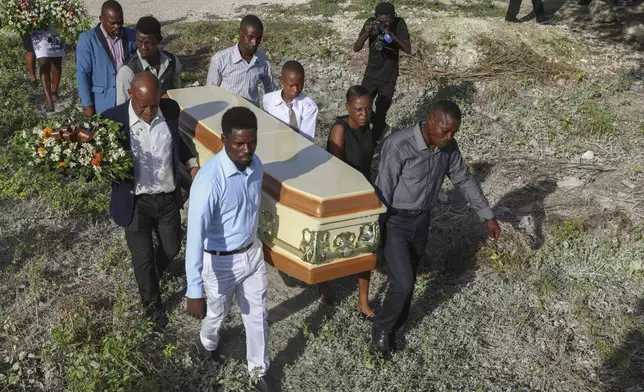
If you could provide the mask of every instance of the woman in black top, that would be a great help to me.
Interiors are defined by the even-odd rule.
[[[327,151],[360,172],[371,182],[370,175],[375,143],[371,126],[372,103],[370,94],[363,86],[351,86],[346,95],[346,107],[348,115],[336,118],[327,143]],[[359,292],[358,309],[364,318],[371,321],[375,315],[373,309],[369,306],[368,299],[369,285],[371,273],[368,271],[358,274],[359,286]],[[328,285],[320,284],[320,291],[322,296],[329,295]]]

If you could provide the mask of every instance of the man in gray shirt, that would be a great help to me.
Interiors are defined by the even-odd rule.
[[[461,111],[456,103],[444,100],[437,103],[425,121],[395,133],[384,142],[375,186],[388,210],[384,222],[385,236],[384,251],[385,261],[390,281],[381,310],[374,320],[371,346],[373,351],[381,353],[388,357],[395,334],[403,327],[407,319],[418,265],[426,246],[430,222],[430,210],[437,200],[439,191],[446,175],[458,187],[486,225],[487,233],[493,242],[500,237],[500,228],[478,182],[473,177],[463,159],[454,136],[458,132],[461,120]]]

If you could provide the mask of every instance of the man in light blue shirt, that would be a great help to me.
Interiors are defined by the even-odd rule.
[[[263,170],[261,161],[254,154],[257,144],[257,119],[252,111],[244,107],[233,107],[222,116],[222,142],[225,148],[204,165],[192,183],[189,207],[186,259],[187,291],[187,309],[190,314],[203,320],[198,347],[202,358],[212,358],[218,346],[219,328],[228,311],[234,294],[240,307],[246,332],[247,358],[249,371],[259,370],[258,390],[268,389],[264,377],[269,365],[268,342],[268,312],[266,306],[268,279],[261,243],[256,236],[260,207]],[[205,290],[207,301],[203,296]]]

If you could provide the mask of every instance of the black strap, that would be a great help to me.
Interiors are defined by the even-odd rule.
[[[239,249],[232,251],[219,251],[205,250],[205,252],[213,255],[220,256],[227,256],[246,252],[251,247],[253,243],[251,241],[251,243]]]

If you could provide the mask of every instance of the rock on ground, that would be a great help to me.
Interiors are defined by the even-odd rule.
[[[627,40],[634,41],[639,43],[644,44],[644,23],[638,22],[627,27],[624,32],[624,35]]]
[[[591,15],[593,21],[597,23],[613,23],[617,21],[617,17],[616,14],[609,4],[604,1],[600,0],[593,0],[589,5],[589,11]]]

